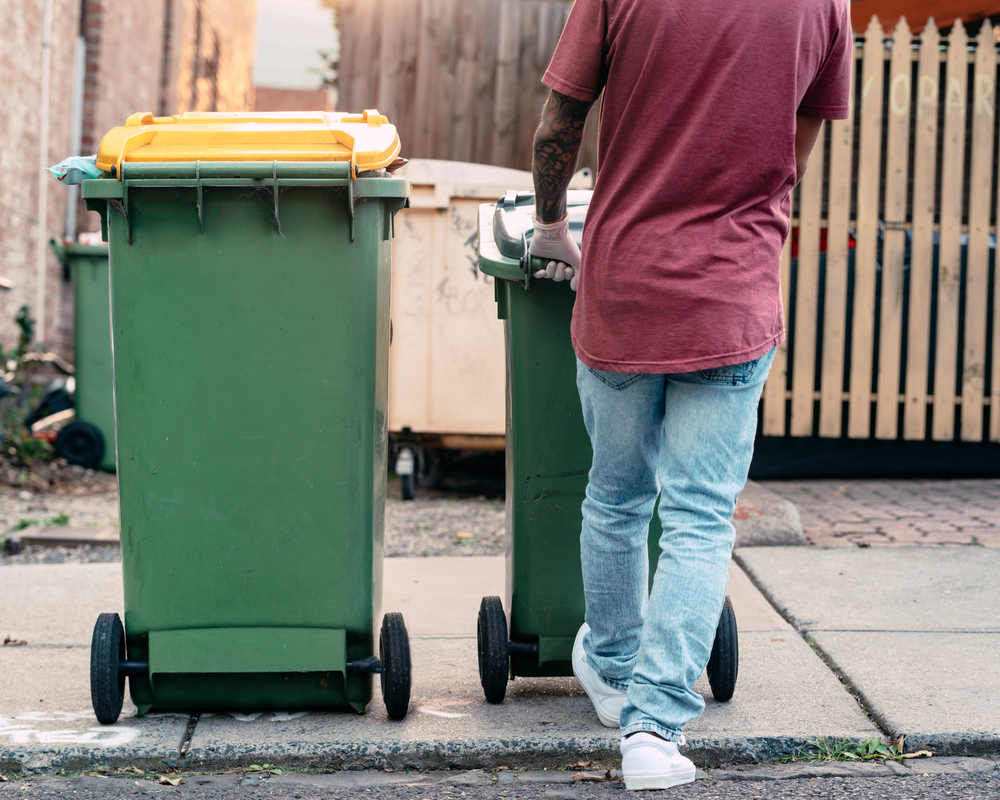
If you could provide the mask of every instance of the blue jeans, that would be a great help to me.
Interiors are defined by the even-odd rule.
[[[756,360],[737,365],[674,375],[618,373],[593,370],[577,360],[577,380],[585,424],[593,445],[594,457],[582,510],[581,556],[589,633],[583,641],[589,664],[611,685],[628,693],[621,714],[622,735],[648,730],[676,742],[685,723],[701,715],[705,700],[691,689],[707,665],[724,601],[728,579],[728,565],[735,538],[731,517],[748,474],[753,448],[759,399],[773,358],[774,350]],[[663,531],[652,591],[648,590],[648,530],[657,498]]]

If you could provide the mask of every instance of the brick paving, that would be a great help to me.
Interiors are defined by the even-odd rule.
[[[973,480],[838,480],[761,481],[762,486],[794,503],[800,514],[806,536],[810,544],[820,546],[971,546],[1000,547],[1000,479],[977,479]]]

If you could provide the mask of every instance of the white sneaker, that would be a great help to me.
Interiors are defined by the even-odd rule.
[[[695,778],[695,767],[692,761],[679,753],[678,743],[666,741],[650,733],[640,732],[621,739],[622,773],[627,790],[656,790],[693,782]],[[685,744],[682,736],[679,744]]]
[[[585,622],[577,633],[572,653],[572,665],[574,674],[592,702],[600,721],[605,727],[620,728],[620,713],[627,693],[608,685],[588,663],[583,645],[583,638],[590,629]]]

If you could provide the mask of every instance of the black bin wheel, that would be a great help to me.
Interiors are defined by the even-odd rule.
[[[404,500],[414,500],[420,490],[429,490],[437,487],[441,481],[443,473],[442,459],[436,448],[422,447],[410,444],[405,444],[400,447],[400,452],[405,449],[412,453],[413,461],[413,472],[408,475],[399,475],[401,493]]]
[[[399,475],[400,484],[400,488],[403,500],[414,500],[417,495],[417,479],[415,474],[408,475]]]
[[[419,459],[419,448],[409,444],[404,444],[399,447],[396,463],[398,469],[400,458],[408,453],[412,463],[412,467],[409,474],[398,474],[400,484],[400,488],[403,500],[413,500],[417,497],[418,483]]]
[[[491,703],[501,703],[505,697],[509,672],[509,644],[507,624],[501,599],[496,596],[487,596],[482,599],[478,617],[477,635],[478,660],[480,677],[486,700]]]
[[[707,669],[707,674],[714,698],[720,702],[728,702],[734,694],[738,674],[739,654],[737,623],[731,600],[726,596]]]
[[[105,440],[100,430],[93,424],[77,419],[60,430],[54,445],[55,454],[72,464],[93,468],[98,466],[105,453]]]
[[[98,721],[102,724],[113,724],[118,720],[123,706],[126,678],[119,668],[119,662],[126,659],[126,641],[124,629],[118,613],[100,613],[94,629],[91,648],[91,686],[92,704]]]
[[[379,655],[381,663],[380,683],[383,701],[390,719],[399,720],[406,716],[410,699],[411,683],[411,661],[408,637],[402,614],[395,612],[384,614],[379,640]]]

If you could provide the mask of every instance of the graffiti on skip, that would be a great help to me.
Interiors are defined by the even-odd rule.
[[[467,252],[465,256],[469,263],[470,270],[477,281],[480,277],[480,273],[478,267],[478,231],[474,231],[470,237],[464,242],[464,246],[471,250],[471,254]],[[482,275],[484,280],[488,280],[488,276]]]
[[[456,207],[452,206],[450,210],[449,227],[453,235],[461,237],[468,235],[462,243],[464,257],[468,263],[468,268],[475,280],[482,280],[488,285],[492,283],[492,279],[481,272],[478,267],[479,260],[478,255],[478,219],[474,217],[465,217]]]
[[[436,286],[437,301],[443,305],[449,315],[478,315],[481,301],[478,291],[463,291],[446,276]]]
[[[84,730],[74,729],[44,729],[37,724],[56,722],[69,723],[82,719],[93,719],[93,712],[30,712],[12,718],[0,717],[0,739],[9,739],[13,744],[54,743],[89,744],[104,747],[124,745],[132,741],[139,733],[136,729],[123,726],[103,726],[89,727]]]

